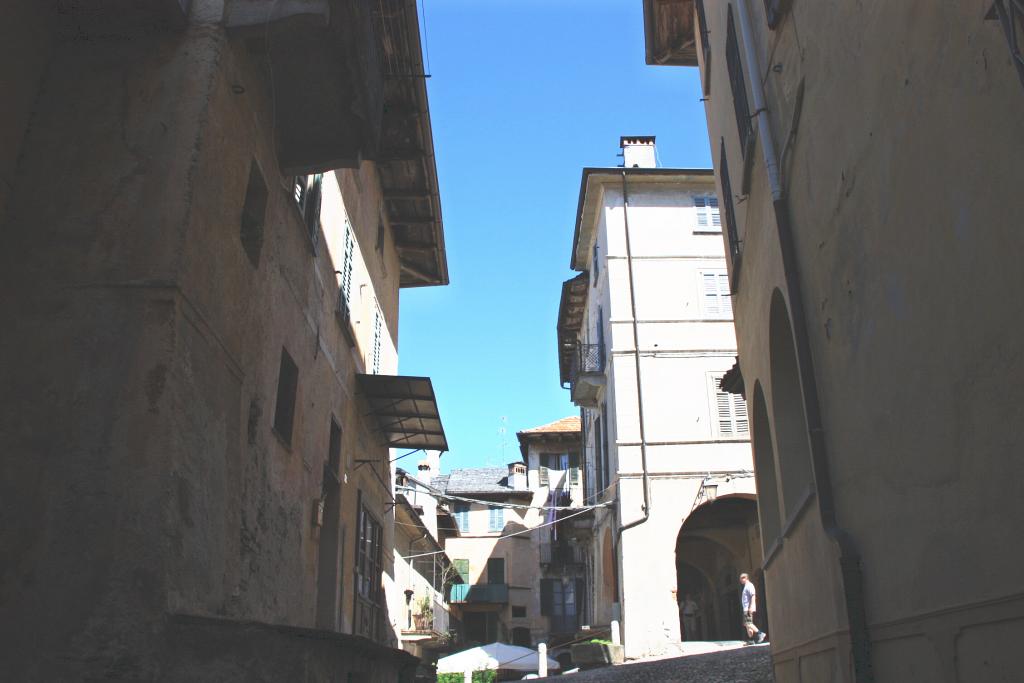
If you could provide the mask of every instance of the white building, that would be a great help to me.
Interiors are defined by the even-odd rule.
[[[746,570],[759,582],[760,550],[757,534],[755,493],[746,405],[741,397],[719,389],[720,378],[733,366],[736,349],[724,244],[712,170],[656,168],[653,136],[621,138],[625,168],[587,168],[583,171],[570,266],[581,274],[563,284],[558,326],[561,380],[582,410],[586,495],[600,501],[617,499],[618,505],[595,514],[593,622],[598,626],[620,618],[627,658],[668,651],[682,638],[677,601],[690,592],[701,607],[700,627],[688,639],[739,638],[740,624],[736,575]]]

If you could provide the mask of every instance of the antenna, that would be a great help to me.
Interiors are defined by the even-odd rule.
[[[502,463],[507,462],[506,454],[507,438],[507,416],[501,416],[499,423],[500,425],[498,431],[500,447],[501,447]]]

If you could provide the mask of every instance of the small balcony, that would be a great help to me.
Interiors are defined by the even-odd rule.
[[[508,603],[508,585],[504,583],[485,584],[455,584],[451,586],[450,603],[482,603],[503,604]]]
[[[450,628],[450,617],[448,608],[437,596],[430,600],[429,606],[425,605],[417,612],[411,612],[406,627],[402,629],[402,640],[418,642],[440,640],[446,637]]]
[[[583,407],[597,407],[599,395],[606,383],[605,368],[605,352],[603,344],[577,344],[569,375],[571,399],[575,405]]]
[[[541,543],[539,546],[540,564],[552,567],[569,567],[575,565],[581,566],[585,564],[584,549],[581,545],[564,543]]]

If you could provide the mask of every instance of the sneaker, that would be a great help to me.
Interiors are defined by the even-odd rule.
[[[759,632],[756,637],[755,643],[760,644],[764,642],[766,638],[766,634],[763,632]]]

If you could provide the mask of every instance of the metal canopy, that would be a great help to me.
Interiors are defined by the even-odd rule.
[[[357,379],[360,392],[371,406],[370,414],[376,417],[380,431],[389,447],[447,451],[448,447],[430,378],[424,377],[358,374]]]

